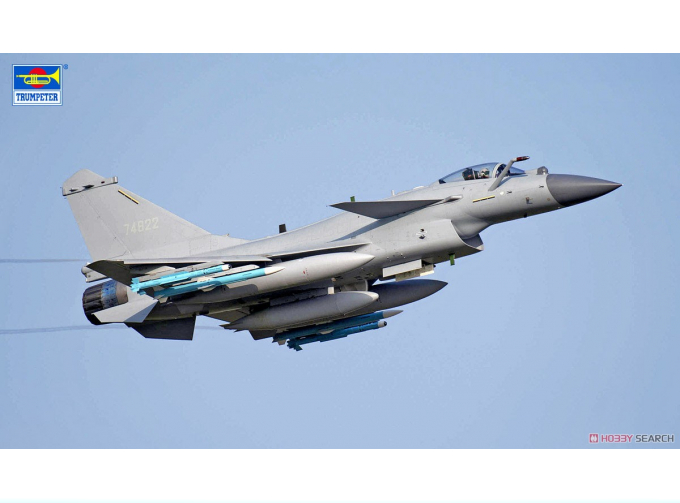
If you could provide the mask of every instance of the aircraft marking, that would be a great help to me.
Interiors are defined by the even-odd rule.
[[[118,190],[118,192],[136,204],[139,204],[139,202],[135,199],[126,193],[121,190]]]
[[[477,202],[492,199],[496,197],[493,195],[491,196],[489,196],[481,198],[476,199],[472,201],[473,203]]]
[[[159,221],[158,217],[154,217],[143,220],[136,221],[129,224],[127,223],[123,224],[125,228],[125,234],[128,235],[131,233],[143,232],[145,231],[154,230],[159,228]]]

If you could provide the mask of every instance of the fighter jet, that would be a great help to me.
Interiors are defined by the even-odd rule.
[[[618,183],[584,176],[549,173],[545,167],[524,171],[513,166],[529,157],[517,157],[506,163],[485,163],[461,169],[430,183],[378,201],[349,201],[330,205],[341,212],[325,220],[290,231],[282,224],[277,235],[251,240],[211,234],[118,185],[117,177],[106,178],[86,169],[76,172],[62,186],[93,261],[81,268],[87,282],[96,282],[84,291],[82,302],[86,318],[93,324],[123,323],[150,339],[192,340],[197,315],[225,321],[224,329],[249,332],[255,340],[270,339],[297,351],[305,344],[339,339],[357,333],[384,328],[387,319],[403,311],[394,309],[439,292],[447,283],[422,277],[433,273],[436,264],[457,260],[484,250],[480,233],[492,225],[557,210],[597,198],[622,186]]]

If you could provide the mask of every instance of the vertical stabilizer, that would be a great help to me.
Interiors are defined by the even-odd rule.
[[[130,191],[119,186],[117,178],[106,178],[86,169],[77,172],[63,183],[62,194],[67,198],[93,261],[122,256],[149,256],[148,251],[162,249],[169,256],[173,256],[173,246],[177,243],[210,242],[210,233],[158,206]],[[183,253],[191,252],[191,246],[177,247]],[[230,238],[219,237],[222,243]]]

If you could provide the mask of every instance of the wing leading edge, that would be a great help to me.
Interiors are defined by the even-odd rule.
[[[423,200],[405,200],[395,201],[391,200],[381,201],[353,202],[344,202],[331,205],[333,207],[349,212],[376,219],[382,219],[392,217],[404,213],[424,208],[439,203],[454,201],[459,199],[463,196],[452,196],[445,199]]]

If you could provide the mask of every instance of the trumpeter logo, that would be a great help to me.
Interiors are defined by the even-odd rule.
[[[13,105],[18,106],[58,106],[63,104],[62,100],[63,82],[63,65],[13,65]]]

